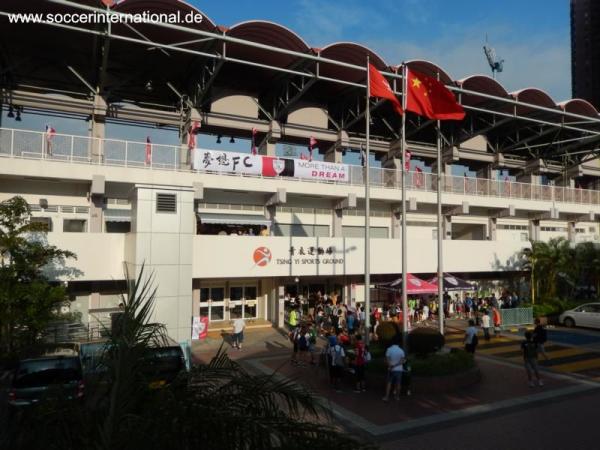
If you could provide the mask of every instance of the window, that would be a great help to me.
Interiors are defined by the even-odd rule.
[[[106,222],[106,232],[109,233],[129,233],[131,230],[131,223],[129,222],[114,222],[110,221],[112,222]]]
[[[156,193],[156,213],[177,213],[177,194]]]
[[[272,227],[272,232],[274,236],[288,236],[311,237],[329,237],[330,230],[328,225],[295,224],[288,224],[274,223]]]
[[[350,238],[364,238],[365,234],[365,228],[362,226],[342,226],[342,236]],[[370,238],[380,238],[387,239],[388,237],[389,229],[386,227],[376,227],[370,226]]]
[[[48,217],[32,217],[31,220],[32,223],[41,223],[46,225],[46,229],[49,233],[50,232],[52,231],[52,219]]]
[[[77,232],[81,233],[86,232],[87,226],[87,221],[82,219],[63,219],[63,232]]]

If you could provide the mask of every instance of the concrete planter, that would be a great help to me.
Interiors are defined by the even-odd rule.
[[[437,393],[442,394],[456,391],[460,389],[468,387],[477,383],[481,380],[481,373],[479,367],[474,367],[466,371],[455,374],[443,376],[422,377],[412,376],[411,391],[415,393]]]

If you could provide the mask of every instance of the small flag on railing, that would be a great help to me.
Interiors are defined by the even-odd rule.
[[[257,130],[254,126],[252,129],[251,148],[251,154],[253,155],[257,155],[258,151],[257,152],[256,141]]]
[[[405,152],[405,171],[410,171],[410,167],[411,157],[412,156],[411,152],[407,149]]]
[[[149,136],[147,136],[145,150],[145,162],[147,165],[151,164],[152,156],[152,146],[151,141]]]
[[[416,168],[415,166],[415,178],[414,183],[417,188],[419,188],[423,187],[424,183],[424,175],[421,168],[417,166]]]
[[[52,126],[46,125],[46,129],[45,134],[47,153],[48,155],[52,155],[52,143],[53,139],[56,134],[56,131]]]
[[[317,141],[314,137],[311,136],[309,140],[309,148],[308,146],[309,154],[309,161],[312,161],[313,155],[313,150],[315,146],[316,146],[318,142]]]
[[[188,132],[188,149],[191,150],[195,148],[196,146],[196,136],[199,132],[201,127],[201,122],[199,121],[193,121]]]
[[[361,148],[360,153],[361,166],[364,167],[365,167],[366,163],[366,153],[364,148]]]

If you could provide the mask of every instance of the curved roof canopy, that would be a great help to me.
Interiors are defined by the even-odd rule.
[[[245,21],[229,27],[220,26],[192,5],[180,0],[122,0],[112,10],[123,13],[194,13],[203,15],[202,23],[184,25],[179,29],[148,24],[114,24],[108,37],[102,24],[76,25],[87,32],[43,24],[8,24],[8,18],[0,15],[0,87],[10,90],[27,89],[91,98],[98,89],[109,103],[126,102],[172,111],[179,110],[184,98],[197,108],[208,112],[212,100],[232,92],[241,92],[255,99],[261,111],[256,119],[271,118],[285,122],[287,112],[306,103],[324,109],[332,126],[360,134],[364,125],[364,88],[367,58],[379,71],[394,72],[398,67],[387,62],[373,50],[355,42],[336,42],[315,50],[300,36],[281,24],[260,20]],[[543,90],[533,87],[509,93],[499,82],[485,75],[472,75],[456,81],[439,65],[427,60],[412,60],[405,63],[413,70],[439,79],[442,83],[468,90],[459,96],[469,115],[464,122],[450,121],[442,124],[442,130],[452,134],[456,146],[478,133],[486,135],[497,151],[515,148],[525,140],[543,145],[555,138],[550,129],[559,130],[561,137],[586,136],[589,130],[600,131],[598,111],[585,100],[573,99],[558,104]],[[377,102],[373,109],[371,132],[375,139],[397,139],[398,117],[387,102]],[[5,12],[76,12],[75,8],[40,0],[2,0],[0,9]],[[434,136],[433,128],[419,118],[410,118],[413,136],[429,143]],[[78,0],[79,4],[105,9],[101,0]],[[344,64],[338,64],[302,57],[309,54]],[[240,42],[218,39],[224,35]],[[402,90],[399,82],[395,90]]]

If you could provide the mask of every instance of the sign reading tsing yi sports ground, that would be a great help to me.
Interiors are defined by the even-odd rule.
[[[276,177],[281,176],[317,180],[348,182],[349,174],[349,166],[345,164],[339,164],[320,161],[314,161],[267,156],[211,150],[195,149],[193,159],[193,169],[200,171],[246,175],[258,175],[266,177]]]

